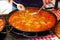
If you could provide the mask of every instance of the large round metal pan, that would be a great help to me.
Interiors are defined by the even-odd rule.
[[[6,23],[5,18],[1,15],[0,14],[0,19],[3,21],[4,25],[3,24],[1,28],[3,29],[0,31],[1,33],[4,29],[6,25]]]
[[[11,26],[9,27],[13,27],[12,33],[13,31],[15,34],[22,35],[27,36],[25,35],[30,36],[27,34],[29,34],[35,37],[36,35],[36,33],[47,31],[51,29],[51,28],[46,30],[41,31],[31,32],[20,30],[19,30],[15,28],[11,25],[10,24],[8,20],[7,20],[8,24]],[[43,10],[54,16],[56,21],[55,21],[54,25],[53,24],[52,29],[54,27],[55,24],[56,26],[57,20],[57,18],[55,14],[50,11],[43,9],[41,10]],[[9,19],[10,16],[16,11],[18,11],[18,9],[15,10],[9,13],[8,18],[7,19]],[[35,8],[33,7],[27,7],[30,8]],[[39,9],[38,7],[37,9]]]
[[[52,28],[53,33],[59,38],[60,38],[60,20],[58,20],[57,23],[54,28]]]

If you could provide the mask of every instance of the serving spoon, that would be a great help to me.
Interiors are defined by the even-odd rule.
[[[39,9],[37,12],[33,12],[32,15],[37,14],[44,8],[46,7],[44,5],[40,8]],[[50,3],[54,6],[55,6],[51,1]]]
[[[13,1],[12,2],[17,5],[17,9],[21,11],[24,11],[25,9],[24,5],[23,4],[19,4]]]
[[[34,15],[39,13],[44,7],[44,5],[36,12],[34,12],[30,15]]]

